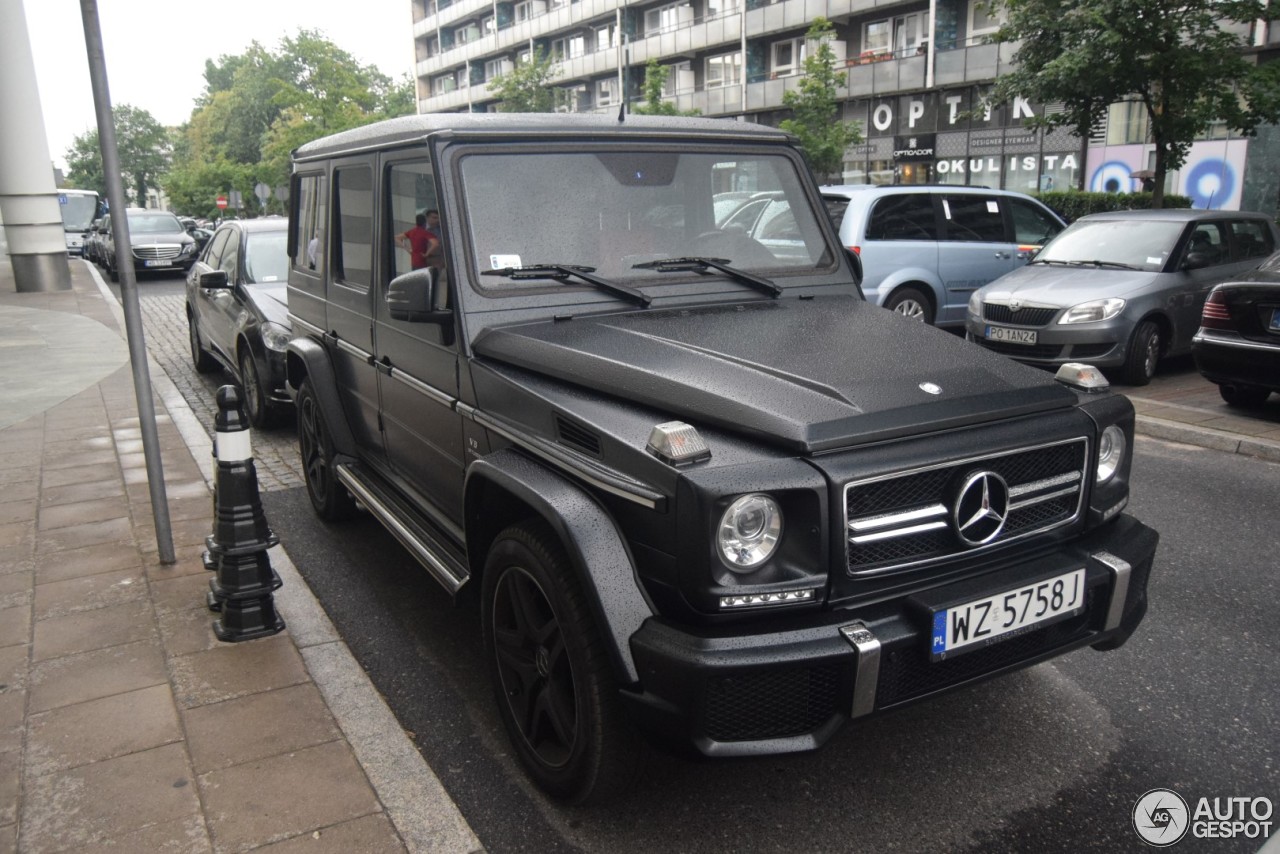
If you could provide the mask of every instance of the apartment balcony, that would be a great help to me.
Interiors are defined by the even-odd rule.
[[[433,34],[437,29],[446,28],[468,18],[486,11],[492,12],[493,6],[492,0],[458,0],[445,8],[414,23],[413,30],[415,38],[426,35]]]
[[[821,16],[830,18],[849,13],[846,7],[843,12],[838,10],[851,4],[846,0],[842,3],[829,0],[786,0],[747,11],[746,16],[747,37],[752,37],[784,30],[809,27],[815,17]]]
[[[697,51],[728,43],[738,44],[741,40],[743,16],[740,12],[730,12],[719,16],[700,19],[688,25],[637,38],[630,43],[630,58],[633,65],[643,65],[651,58],[662,59],[679,56],[692,57]]]

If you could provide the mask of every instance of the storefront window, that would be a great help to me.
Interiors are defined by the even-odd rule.
[[[1110,105],[1108,112],[1106,141],[1108,145],[1118,145],[1147,142],[1147,117],[1144,105],[1137,101],[1124,101]]]

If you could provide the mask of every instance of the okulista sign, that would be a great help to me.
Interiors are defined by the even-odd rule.
[[[1079,166],[1076,154],[1014,155],[1009,158],[1007,170],[1011,173],[1018,172],[1038,173],[1042,171],[1048,172],[1060,169],[1066,171],[1074,170]],[[1001,172],[1001,157],[985,156],[974,158],[960,158],[938,159],[936,169],[939,174],[960,174],[997,173]]]

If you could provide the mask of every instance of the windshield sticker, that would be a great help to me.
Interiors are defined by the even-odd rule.
[[[1162,264],[1164,260],[1160,257],[1154,256],[1148,256],[1145,263],[1156,265]]]
[[[520,255],[516,254],[491,254],[490,259],[490,264],[492,269],[502,269],[510,267],[522,267]]]
[[[279,281],[280,277],[275,275],[263,276],[259,281],[263,283],[267,283]]]
[[[989,213],[995,214],[999,213],[999,209],[998,202],[994,200],[987,200],[987,209]]]

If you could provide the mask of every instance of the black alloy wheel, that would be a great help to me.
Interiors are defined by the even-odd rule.
[[[195,370],[199,373],[204,374],[210,373],[218,367],[218,363],[210,353],[203,348],[194,316],[189,310],[187,315],[189,331],[189,338],[192,362]]]
[[[337,478],[333,463],[334,452],[321,407],[309,380],[305,380],[299,390],[297,397],[299,446],[305,481],[309,497],[317,515],[328,521],[338,521],[351,517],[356,509],[354,499]]]
[[[553,797],[575,804],[606,802],[631,789],[644,767],[645,747],[622,713],[608,655],[567,555],[555,535],[544,523],[531,521],[508,528],[500,534],[489,551],[483,576],[483,627],[490,672],[503,721],[520,762],[536,784]]]
[[[239,356],[239,365],[241,385],[246,413],[251,425],[258,428],[269,426],[272,421],[273,410],[266,391],[263,387],[256,363],[248,347],[243,346]]]

